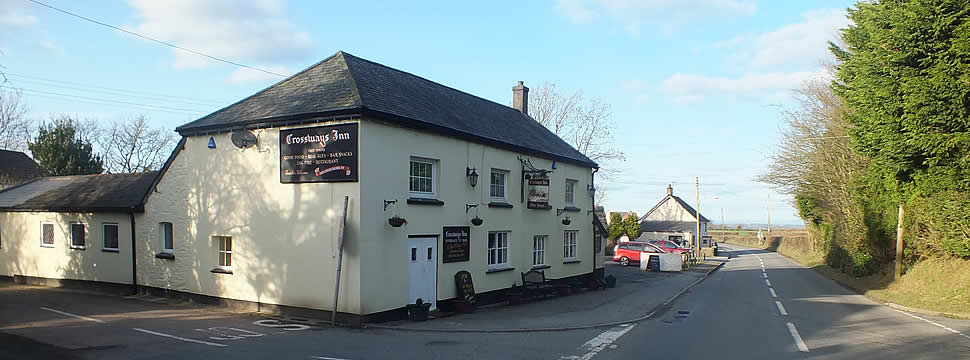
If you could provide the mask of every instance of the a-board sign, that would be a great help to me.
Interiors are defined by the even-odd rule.
[[[648,270],[660,271],[660,256],[655,254],[651,255],[649,255],[649,257],[647,267]]]
[[[455,273],[455,283],[457,294],[456,298],[465,302],[471,305],[476,305],[475,292],[472,277],[468,271],[463,270]]]
[[[443,227],[443,242],[442,263],[469,261],[470,257],[470,226],[452,226],[450,227]]]
[[[534,175],[528,179],[527,183],[528,195],[527,208],[534,209],[550,209],[549,200],[550,181],[548,177],[542,177]]]
[[[280,183],[342,182],[358,182],[358,123],[353,123],[280,130]]]

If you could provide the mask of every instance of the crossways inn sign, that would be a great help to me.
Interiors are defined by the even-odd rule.
[[[358,182],[358,124],[354,123],[280,130],[280,164],[281,168],[280,179],[281,183],[336,182]]]

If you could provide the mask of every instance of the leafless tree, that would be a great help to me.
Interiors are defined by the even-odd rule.
[[[24,102],[19,91],[11,90],[0,88],[0,149],[16,151],[25,151],[27,148],[27,143],[30,137],[30,131],[34,122],[27,117],[28,108]]]
[[[155,170],[161,167],[175,142],[175,137],[174,133],[158,128],[152,128],[145,117],[141,115],[136,117],[112,123],[110,127],[103,132],[101,145],[107,173],[131,173]]]

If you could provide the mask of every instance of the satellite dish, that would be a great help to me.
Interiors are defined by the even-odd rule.
[[[233,145],[239,148],[247,148],[256,145],[257,141],[257,137],[249,130],[239,130],[237,131],[233,131],[231,135],[231,141]]]

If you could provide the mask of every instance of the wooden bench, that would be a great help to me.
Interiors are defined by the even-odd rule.
[[[543,297],[550,294],[556,294],[561,291],[559,285],[554,285],[548,282],[545,277],[544,272],[540,270],[531,270],[521,274],[523,289],[527,294],[533,297],[540,295]]]

